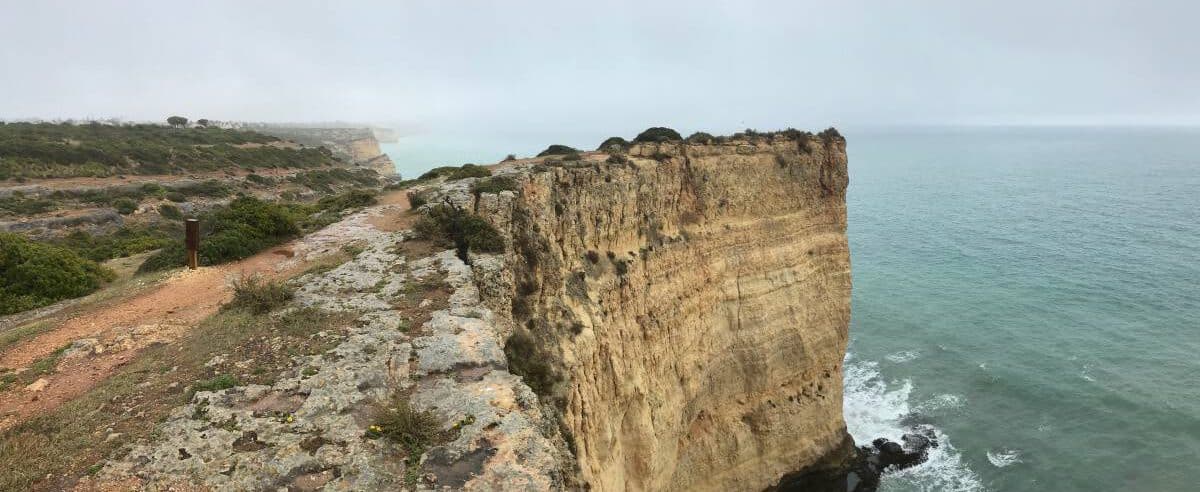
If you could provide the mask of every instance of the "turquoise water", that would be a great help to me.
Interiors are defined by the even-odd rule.
[[[854,282],[850,352],[846,367],[846,416],[850,431],[860,443],[885,435],[896,439],[911,425],[931,425],[941,434],[942,445],[926,464],[884,477],[883,490],[1106,491],[1198,491],[1200,474],[1190,469],[1200,455],[1200,130],[1026,128],[865,132],[846,131],[850,155],[849,228]],[[412,177],[436,165],[497,161],[509,152],[530,156],[552,139],[418,137],[385,147],[405,176]],[[559,138],[560,142],[584,147],[603,138]]]
[[[947,441],[928,464],[885,478],[883,490],[1097,491],[1101,490],[1198,491],[1200,474],[1191,468],[1200,454],[1200,132],[1180,129],[1042,129],[848,133],[850,154],[849,227],[854,287],[846,407],[849,430],[859,441],[882,433],[897,437],[903,424],[933,424]]]

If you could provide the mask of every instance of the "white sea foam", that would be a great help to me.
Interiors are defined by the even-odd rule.
[[[921,354],[917,351],[901,351],[886,356],[886,359],[894,363],[905,363],[917,359]]]
[[[878,363],[871,361],[853,361],[851,355],[847,355],[844,367],[844,412],[848,431],[858,444],[867,444],[880,436],[900,443],[901,436],[911,430],[902,425],[901,420],[911,412],[909,400],[913,385],[907,380],[890,383],[883,380],[878,371]],[[934,431],[939,442],[939,448],[931,449],[926,463],[911,468],[886,472],[881,480],[881,491],[903,490],[973,492],[985,490],[977,475],[966,466],[946,435],[935,427]]]
[[[915,408],[919,413],[930,413],[938,410],[949,409],[955,409],[962,408],[965,404],[965,399],[959,395],[949,394],[940,394],[922,403]]]
[[[989,451],[986,454],[989,461],[995,466],[999,468],[1003,468],[1014,464],[1021,463],[1020,452],[1016,450],[1004,449],[999,450]]]

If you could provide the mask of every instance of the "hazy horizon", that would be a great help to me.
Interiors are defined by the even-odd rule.
[[[454,5],[438,2],[360,2],[331,5],[314,2],[207,2],[201,5],[124,2],[96,4],[8,2],[0,27],[7,50],[0,52],[6,75],[0,76],[0,119],[121,119],[159,121],[171,114],[222,120],[291,122],[346,121],[380,124],[407,132],[532,134],[574,132],[590,135],[660,125],[723,132],[741,128],[1048,125],[1189,126],[1200,124],[1200,64],[1200,35],[1191,28],[1200,4],[1171,1],[1139,6],[1108,0],[1047,5],[1035,2],[806,3],[754,2],[736,5],[689,3],[577,5],[542,2]]]

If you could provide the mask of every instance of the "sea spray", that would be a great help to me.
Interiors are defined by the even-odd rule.
[[[913,432],[913,427],[905,425],[904,421],[912,417],[913,411],[909,402],[913,384],[907,380],[889,384],[881,376],[876,362],[854,360],[853,355],[848,353],[845,360],[844,391],[844,415],[849,433],[859,445],[867,444],[880,437],[899,442],[904,434]],[[940,429],[932,427],[940,446],[930,450],[925,463],[907,469],[884,472],[879,491],[982,491],[984,488],[977,475],[962,462],[961,457],[948,438]],[[941,403],[929,406],[959,406],[962,400],[950,395],[942,395],[932,401]]]

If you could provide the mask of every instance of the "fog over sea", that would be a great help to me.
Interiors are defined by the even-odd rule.
[[[927,464],[884,476],[882,491],[993,490],[997,491],[1194,490],[1200,476],[1193,468],[1200,455],[1200,129],[1016,127],[847,130],[851,180],[847,195],[853,278],[851,343],[846,365],[846,417],[850,433],[862,444],[881,436],[897,439],[911,425],[933,426],[942,440]],[[422,136],[384,146],[406,178],[438,165],[495,162],[508,153],[529,156],[551,143],[574,144],[591,150],[600,140],[499,139]]]

